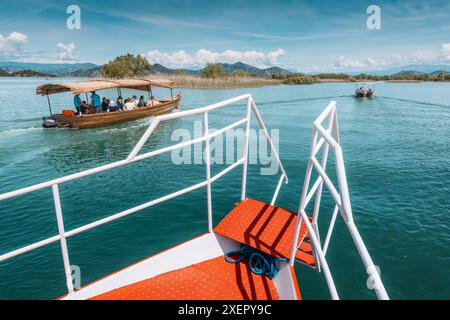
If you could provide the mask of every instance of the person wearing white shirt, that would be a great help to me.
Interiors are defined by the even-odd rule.
[[[125,111],[130,111],[136,109],[136,105],[132,102],[130,98],[129,97],[126,101],[124,108],[125,106]]]

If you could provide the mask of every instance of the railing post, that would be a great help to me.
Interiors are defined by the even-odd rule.
[[[250,129],[251,117],[251,106],[252,100],[251,102],[252,97],[250,96],[247,101],[247,111],[246,115],[247,119],[246,126],[244,142],[244,151],[243,158],[245,159],[243,165],[242,187],[241,190],[241,201],[245,200],[246,196],[246,192],[247,170],[248,164],[249,142]]]
[[[296,225],[289,263],[293,266],[295,262],[295,258],[298,245],[298,240],[300,233],[301,228],[302,220],[301,212],[304,210],[304,206],[309,187],[312,170],[313,165],[311,159],[311,155],[313,154],[317,141],[318,133],[315,126],[312,131],[312,139],[309,156],[310,155],[307,163],[307,167],[302,191],[300,199],[299,209],[298,209]]]
[[[66,279],[66,283],[69,294],[74,292],[73,283],[71,273],[71,269],[68,252],[67,246],[67,242],[65,236],[64,222],[63,219],[58,184],[54,184],[52,187],[54,202],[57,221],[59,236],[60,234],[60,241],[63,260]]]
[[[322,178],[317,189],[313,212],[313,218],[312,225],[316,232],[320,244],[320,237],[318,225],[319,212],[320,208],[322,193],[324,180]],[[324,171],[326,170],[328,158],[329,150],[329,144],[324,137],[324,141],[323,150],[322,156],[321,165]],[[328,122],[327,131],[331,133],[333,128],[335,111],[333,107],[330,113]],[[317,255],[317,251],[314,249],[314,255],[316,259],[317,263],[317,269],[320,273],[320,263]],[[326,250],[323,251],[326,252]]]
[[[208,231],[213,232],[212,210],[212,206],[211,183],[211,173],[210,164],[211,160],[210,153],[210,138],[208,137],[209,133],[208,112],[204,112],[204,126],[205,148],[205,155],[206,169],[207,191],[207,199],[208,221]]]

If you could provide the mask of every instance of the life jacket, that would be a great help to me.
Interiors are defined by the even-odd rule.
[[[67,117],[74,116],[75,116],[75,112],[72,110],[63,110],[62,113],[63,116],[69,116]]]

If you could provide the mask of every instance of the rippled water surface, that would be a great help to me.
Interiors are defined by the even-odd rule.
[[[337,102],[342,142],[355,221],[376,264],[380,267],[382,278],[391,297],[399,299],[450,298],[450,83],[393,84],[381,83],[375,86],[376,96],[371,100],[358,100],[351,96],[355,84],[340,83],[305,86],[282,86],[240,90],[184,90],[183,110],[199,107],[248,92],[252,93],[268,129],[279,129],[280,155],[289,177],[289,185],[283,186],[278,201],[279,205],[296,210],[304,176],[313,120],[332,99]],[[122,159],[127,155],[152,120],[146,119],[104,128],[85,130],[45,130],[40,128],[40,118],[48,112],[46,98],[35,95],[35,87],[45,80],[1,78],[0,83],[0,193]],[[205,190],[202,189],[133,215],[68,239],[71,264],[81,267],[82,285],[168,247],[207,231]],[[173,165],[170,154],[60,185],[60,189],[66,229],[69,230],[199,182],[206,176],[203,165]],[[54,298],[66,293],[59,242],[26,254],[0,263],[0,298]],[[0,254],[57,234],[51,190],[47,189],[0,203]],[[328,255],[333,275],[342,298],[374,298],[373,292],[367,289],[365,272],[343,222],[338,219]],[[218,223],[240,197],[241,170],[237,169],[213,186],[214,223]],[[302,266],[296,266],[300,288],[305,299],[330,298],[321,274]],[[248,181],[248,196],[269,202],[276,185],[277,177],[259,175],[260,165],[250,165]],[[147,150],[169,145],[172,133],[179,127],[194,131],[195,117],[162,124],[146,146]],[[235,121],[244,116],[243,105],[210,114],[210,126],[217,128]],[[324,236],[333,209],[326,195],[320,221]],[[67,108],[71,101],[70,94],[52,96],[52,103],[55,109]],[[158,97],[168,94],[163,89],[155,92]],[[223,165],[215,165],[212,173],[223,169]]]

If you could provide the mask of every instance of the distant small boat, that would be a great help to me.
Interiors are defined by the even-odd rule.
[[[374,86],[373,84],[365,83],[360,83],[356,85],[355,96],[358,97],[362,98],[365,97],[369,98],[373,96],[374,92]]]

